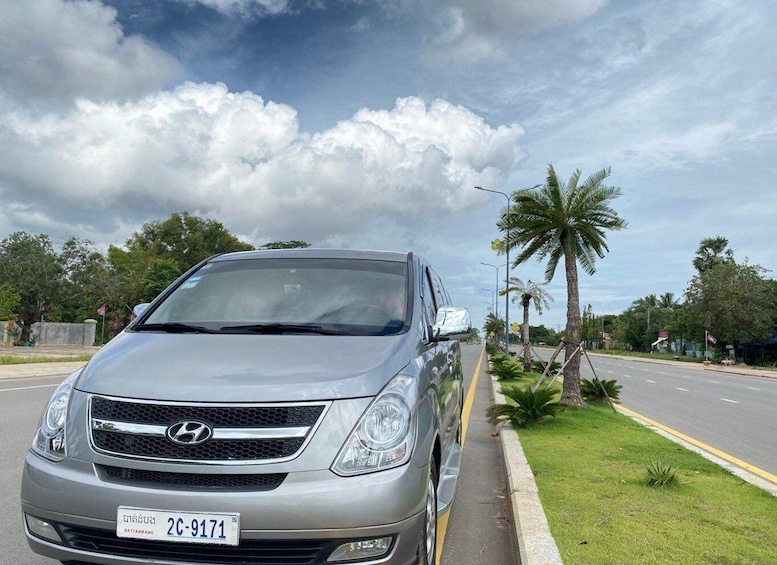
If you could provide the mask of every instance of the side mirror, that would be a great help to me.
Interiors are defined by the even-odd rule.
[[[137,305],[133,308],[132,313],[131,319],[134,320],[142,314],[150,304],[151,303],[142,303]]]
[[[455,339],[460,340],[469,338],[471,333],[471,318],[469,312],[466,308],[462,308],[450,306],[443,306],[438,310],[433,330],[433,334],[436,339]]]

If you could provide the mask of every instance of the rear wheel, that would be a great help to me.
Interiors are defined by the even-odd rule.
[[[437,525],[437,471],[435,462],[432,460],[429,465],[430,469],[429,476],[427,481],[426,508],[423,527],[419,539],[417,553],[417,565],[436,565]]]

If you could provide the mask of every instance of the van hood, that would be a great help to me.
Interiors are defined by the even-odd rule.
[[[122,332],[90,360],[75,386],[83,392],[138,399],[197,402],[274,402],[328,400],[374,396],[418,354],[411,345],[418,341],[412,330],[404,334],[391,336],[255,335],[170,334]]]

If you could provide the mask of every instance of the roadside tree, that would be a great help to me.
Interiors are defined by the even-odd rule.
[[[734,263],[733,252],[728,246],[729,242],[725,237],[718,236],[703,239],[700,243],[693,261],[694,268],[700,273],[712,267],[725,263]]]
[[[541,315],[544,307],[545,309],[549,308],[550,304],[553,300],[552,296],[539,285],[530,280],[525,283],[519,277],[510,277],[507,282],[507,290],[499,292],[501,296],[507,293],[515,293],[512,299],[512,302],[520,301],[523,308],[523,322],[522,327],[524,372],[529,372],[532,370],[531,358],[531,349],[529,319],[529,307],[533,303],[537,313]]]
[[[293,240],[289,241],[282,241],[270,242],[259,247],[262,249],[273,250],[283,249],[302,248],[306,248],[310,247],[310,244],[304,241],[298,240]]]
[[[173,260],[176,264],[180,274],[192,266],[214,254],[236,251],[253,250],[253,246],[240,240],[229,232],[220,222],[191,215],[186,211],[179,213],[174,213],[165,220],[146,223],[127,240],[126,247],[130,252],[145,251],[155,258],[159,257]]]
[[[14,292],[10,284],[3,282],[5,283],[0,283],[0,320],[7,320],[10,318],[15,318],[16,314],[16,309],[20,302],[20,297],[18,293]]]
[[[738,264],[732,260],[719,263],[703,270],[691,279],[685,294],[687,314],[694,324],[711,332],[720,341],[736,345],[741,341],[760,342],[771,337],[777,317],[777,295],[775,295],[772,282],[764,278],[765,270],[760,265]],[[699,336],[699,340],[703,341],[703,336]]]
[[[548,259],[545,274],[547,283],[552,279],[563,257],[567,286],[566,356],[570,358],[580,343],[580,307],[577,263],[590,275],[595,273],[595,257],[603,258],[608,249],[605,234],[606,230],[620,230],[628,225],[609,205],[619,195],[621,189],[603,184],[612,171],[607,167],[580,182],[581,171],[577,169],[566,182],[558,178],[553,166],[549,164],[546,184],[538,189],[527,189],[512,193],[512,202],[497,225],[507,236],[507,244],[510,249],[521,249],[513,265],[518,265],[533,257]],[[580,356],[575,356],[564,369],[564,383],[560,403],[584,406],[580,385]]]
[[[485,319],[484,328],[485,339],[493,346],[497,348],[504,335],[504,331],[505,323],[504,319],[496,317],[493,313],[489,313]]]
[[[110,290],[115,286],[114,275],[111,270],[106,256],[96,250],[92,241],[71,237],[64,242],[58,257],[62,271],[62,287],[56,309],[58,319],[64,322],[77,323],[89,318],[95,318],[99,307],[110,299]]]
[[[0,280],[9,285],[20,298],[15,309],[16,320],[21,328],[20,342],[26,343],[30,341],[32,324],[39,321],[55,307],[62,285],[62,267],[48,236],[42,234],[34,236],[24,232],[15,232],[0,242]]]

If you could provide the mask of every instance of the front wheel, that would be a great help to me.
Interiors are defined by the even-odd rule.
[[[436,565],[437,525],[437,471],[435,463],[433,459],[430,463],[429,476],[427,481],[426,506],[425,517],[423,527],[419,539],[417,554],[417,565]]]

